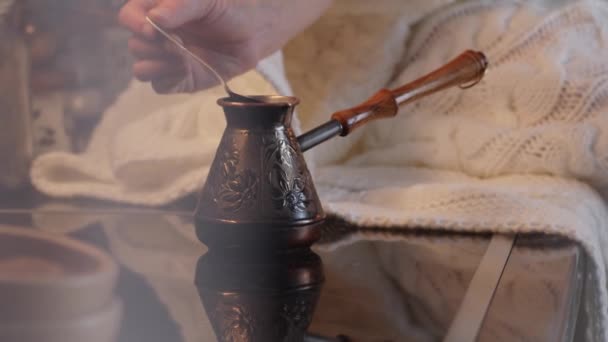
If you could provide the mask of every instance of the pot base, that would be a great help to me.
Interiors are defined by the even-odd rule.
[[[195,223],[197,237],[210,249],[224,249],[235,248],[251,250],[263,249],[266,250],[282,250],[298,248],[307,248],[319,240],[321,236],[321,226],[325,220],[319,220],[304,224],[286,227],[277,225],[233,223],[220,223],[201,219],[197,219]]]

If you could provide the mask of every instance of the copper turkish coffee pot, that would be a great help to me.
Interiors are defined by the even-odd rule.
[[[303,152],[335,136],[346,136],[355,129],[375,119],[395,116],[402,105],[453,86],[469,87],[480,81],[487,68],[487,60],[481,52],[467,51],[441,68],[413,82],[394,90],[383,89],[359,106],[334,113],[328,122],[296,138],[291,126],[293,110],[299,102],[297,98],[281,96],[247,96],[246,100],[231,96],[217,101],[224,108],[227,124],[206,182],[201,192],[195,216],[196,231],[199,239],[209,247],[209,252],[200,258],[197,267],[195,281],[199,294],[217,338],[220,342],[295,341],[356,341],[344,336],[328,339],[307,334],[324,280],[321,259],[307,248],[320,238],[325,215],[303,156]]]
[[[482,79],[488,66],[487,60],[482,52],[467,51],[444,66],[412,82],[394,90],[382,89],[361,105],[334,113],[328,122],[298,137],[294,133],[291,127],[293,111],[299,100],[293,97],[279,96],[247,96],[260,102],[243,102],[230,97],[217,100],[225,113],[227,125],[205,184],[201,192],[196,213],[196,231],[199,239],[211,249],[223,249],[227,248],[284,250],[301,247],[308,247],[320,238],[320,228],[325,216],[311,177],[303,156],[303,152],[335,136],[345,136],[366,123],[376,119],[393,117],[397,114],[400,106],[453,86],[466,88],[474,85]]]

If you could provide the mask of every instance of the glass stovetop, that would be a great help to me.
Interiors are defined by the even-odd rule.
[[[231,341],[249,341],[246,335],[257,329],[296,329],[312,321],[303,341],[441,341],[463,326],[479,341],[571,341],[583,328],[586,320],[578,313],[584,285],[584,255],[576,244],[556,237],[544,236],[515,236],[504,265],[493,264],[490,251],[494,237],[417,231],[397,236],[381,236],[355,242],[346,238],[337,243],[315,246],[312,252],[302,251],[272,258],[238,257],[211,254],[195,237],[191,215],[194,201],[190,199],[166,208],[152,209],[118,206],[89,202],[71,202],[16,197],[0,199],[0,224],[65,234],[107,250],[122,267],[116,292],[125,305],[119,342],[216,341],[216,333]],[[498,274],[497,284],[488,281],[484,284],[484,272]]]

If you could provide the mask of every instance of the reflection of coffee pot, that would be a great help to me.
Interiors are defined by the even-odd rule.
[[[257,96],[258,102],[238,102],[228,98],[217,101],[223,107],[227,121],[227,125],[206,183],[201,192],[196,213],[196,228],[199,239],[210,247],[227,247],[285,249],[297,247],[308,247],[320,237],[320,226],[325,216],[303,156],[303,152],[337,135],[345,136],[358,127],[374,119],[396,116],[400,105],[453,86],[474,85],[482,78],[487,67],[487,60],[481,52],[467,51],[441,68],[413,82],[394,90],[383,89],[359,106],[334,113],[331,120],[307,133],[296,137],[291,127],[292,113],[299,100],[293,97],[273,96]]]
[[[324,279],[321,260],[316,254],[308,251],[301,251],[277,255],[271,254],[259,254],[219,253],[212,251],[199,259],[196,272],[196,284],[202,303],[219,342],[253,342],[258,341],[289,342],[317,341],[307,334],[307,329],[311,322],[320,293],[322,284]]]

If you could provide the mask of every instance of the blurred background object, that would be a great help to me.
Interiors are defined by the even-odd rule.
[[[2,167],[0,173],[0,186],[13,189],[18,187],[26,182],[32,153],[30,102],[28,83],[29,73],[29,64],[28,51],[21,28],[23,27],[21,3],[14,0],[0,0],[0,108],[3,124],[0,129],[0,163]]]
[[[122,301],[114,294],[118,276],[118,266],[110,256],[93,246],[65,237],[29,229],[25,226],[8,226],[0,224],[0,300],[0,341],[36,342],[116,342],[120,328],[122,312]]]
[[[128,33],[120,28],[116,21],[117,13],[125,0],[63,0],[59,1],[37,0],[26,0],[25,5],[25,13],[26,23],[24,28],[31,57],[31,87],[33,102],[34,134],[34,156],[50,151],[62,150],[72,152],[82,152],[86,147],[92,131],[99,121],[103,112],[125,88],[131,79],[130,66],[130,58],[127,48]]]
[[[103,112],[126,87],[131,78],[130,67],[130,57],[126,48],[129,34],[117,25],[116,16],[124,0],[63,0],[59,1],[37,0],[0,0],[0,109],[4,123],[0,129],[0,162],[4,166],[0,172],[0,187],[3,191],[18,189],[28,185],[30,161],[36,156],[51,151],[81,152],[86,149],[91,133],[100,120]]]

